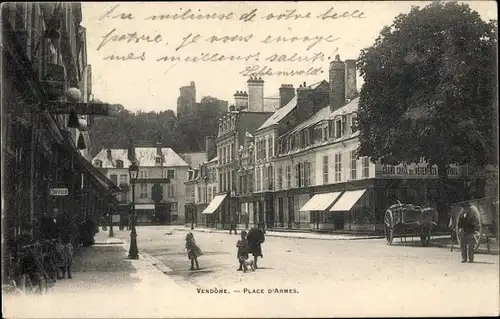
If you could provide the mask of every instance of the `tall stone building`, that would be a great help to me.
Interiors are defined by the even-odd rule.
[[[177,100],[177,115],[179,116],[183,114],[186,114],[188,111],[193,110],[196,104],[196,89],[195,82],[191,81],[190,85],[186,86],[180,87],[180,95]]]

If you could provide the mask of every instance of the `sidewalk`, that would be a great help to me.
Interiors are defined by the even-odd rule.
[[[293,238],[302,239],[308,239],[331,240],[353,240],[372,239],[376,239],[385,238],[382,236],[370,236],[366,235],[344,234],[321,234],[310,232],[304,231],[300,232],[296,231],[292,232],[286,231],[274,231],[266,230],[266,236],[271,237]],[[214,229],[208,228],[196,228],[193,230],[198,232],[215,233],[229,233],[229,230]],[[184,227],[180,226],[173,229],[180,231],[191,231],[191,227]],[[244,229],[241,228],[237,231],[240,232],[247,229]]]
[[[147,317],[164,317],[171,314],[178,316],[187,310],[180,307],[184,304],[178,300],[189,301],[194,291],[188,291],[180,286],[153,265],[149,259],[142,256],[137,260],[127,259],[127,252],[121,240],[113,238],[109,241],[107,232],[100,231],[96,236],[96,243],[102,243],[93,246],[80,248],[76,254],[73,270],[73,279],[58,280],[46,295],[36,296],[4,296],[3,309],[3,317],[16,318],[58,318]],[[101,244],[110,241],[115,244]]]
[[[458,243],[453,243],[449,235],[447,236],[440,236],[432,238],[429,246],[432,247],[446,248],[451,250],[453,246],[453,251],[460,252],[460,247]],[[498,243],[496,239],[490,239],[489,250],[486,243],[482,243],[476,251],[477,254],[484,254],[499,255],[499,247]],[[414,246],[412,245],[420,246],[420,239],[409,240],[401,242],[398,237],[397,242],[395,237],[393,245],[399,245]]]

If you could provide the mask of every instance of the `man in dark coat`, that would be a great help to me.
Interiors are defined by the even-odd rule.
[[[248,252],[252,254],[254,257],[254,264],[255,268],[259,268],[257,267],[257,263],[258,257],[259,257],[263,258],[262,249],[261,250],[261,245],[265,240],[265,235],[264,225],[263,223],[259,223],[258,227],[253,227],[253,228],[249,230],[247,237],[248,245]]]
[[[41,232],[42,238],[47,239],[57,239],[59,235],[59,230],[58,226],[56,222],[56,216],[58,215],[58,211],[57,208],[54,208],[52,214],[49,214],[45,213],[43,217],[41,219]]]
[[[479,224],[477,218],[472,210],[471,205],[467,205],[463,208],[463,212],[460,214],[458,222],[458,234],[460,237],[460,242],[462,259],[462,263],[467,262],[467,259],[471,264],[474,260],[474,248],[476,241],[474,237],[474,233],[478,230]]]
[[[232,216],[230,223],[230,228],[229,232],[231,236],[233,229],[235,233],[236,236],[237,234],[237,223],[235,218],[233,217]]]

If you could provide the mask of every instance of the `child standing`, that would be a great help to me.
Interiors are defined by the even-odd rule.
[[[244,267],[244,260],[248,259],[248,242],[246,236],[247,236],[247,232],[242,230],[241,235],[241,239],[237,241],[237,245],[236,245],[238,249],[237,254],[237,258],[239,262],[239,267],[236,271],[242,271]]]
[[[60,279],[64,279],[67,271],[68,275],[68,279],[72,278],[71,272],[71,268],[73,263],[73,246],[71,242],[71,238],[66,236],[63,240],[58,243],[58,247],[57,248],[58,252],[62,259],[61,264],[60,270],[62,274],[63,275],[58,278]]]
[[[202,255],[203,255],[203,253],[200,248],[196,245],[196,242],[192,233],[191,232],[187,234],[186,239],[186,248],[188,252],[188,257],[191,261],[191,266],[190,270],[195,270],[194,265],[195,263],[196,265],[196,269],[198,269],[199,271],[198,257]]]

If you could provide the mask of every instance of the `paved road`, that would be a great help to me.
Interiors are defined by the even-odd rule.
[[[237,310],[249,309],[248,316],[350,316],[357,315],[370,316],[489,315],[499,313],[499,258],[494,255],[476,255],[476,263],[461,264],[458,251],[451,252],[447,249],[400,246],[387,246],[383,239],[359,240],[323,240],[268,237],[263,245],[264,259],[259,261],[260,270],[248,273],[237,272],[236,247],[238,236],[226,234],[194,232],[195,238],[204,253],[200,260],[201,271],[189,271],[190,265],[184,247],[184,239],[187,232],[174,230],[167,226],[137,227],[139,250],[156,258],[172,270],[169,275],[178,283],[197,294],[196,288],[208,289],[212,288],[227,289],[230,295],[208,294],[202,299],[224,310],[226,316],[242,314]],[[289,289],[293,293],[274,293],[276,289]],[[127,238],[129,232],[121,231],[117,236]],[[242,293],[254,289],[254,293]],[[236,310],[228,312],[228,307]],[[264,293],[257,293],[263,289]]]

